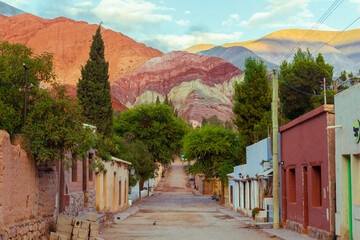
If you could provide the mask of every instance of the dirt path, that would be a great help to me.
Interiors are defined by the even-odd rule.
[[[248,240],[257,239],[275,239],[268,235],[257,230],[247,228],[245,224],[219,210],[223,209],[218,203],[207,196],[194,196],[189,186],[184,169],[184,165],[180,162],[175,162],[169,169],[167,175],[162,191],[157,193],[156,196],[147,198],[134,205],[140,209],[137,213],[125,220],[117,224],[114,224],[112,228],[105,230],[101,237],[107,240],[116,239],[145,239],[149,240],[196,239],[217,239],[244,239]],[[152,224],[156,221],[156,225]]]

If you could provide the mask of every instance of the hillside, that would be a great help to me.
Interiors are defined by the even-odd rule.
[[[334,66],[334,72],[336,76],[343,70],[358,72],[360,65],[360,29],[345,31],[339,35],[340,32],[334,31],[313,31],[308,33],[308,30],[294,29],[288,29],[274,32],[259,39],[243,42],[227,43],[220,46],[227,48],[237,46],[245,47],[260,57],[261,57],[267,61],[279,65],[284,60],[287,55],[298,43],[302,41],[305,35],[308,34],[305,40],[301,47],[304,50],[308,48],[313,55],[317,55],[319,48],[322,47],[319,51],[323,54],[327,62]],[[204,51],[211,49],[213,46],[202,44],[198,46]],[[193,49],[197,49],[197,45],[188,48],[190,52]],[[289,59],[287,60],[292,60],[292,55]]]
[[[266,65],[268,70],[272,69],[278,65],[274,64],[265,60],[246,48],[245,47],[237,46],[230,47],[226,48],[221,46],[218,46],[205,51],[198,52],[198,54],[208,56],[212,56],[221,58],[231,63],[240,69],[244,69],[245,67],[245,63],[246,59],[250,57],[259,60],[263,60],[265,65]]]
[[[92,37],[98,27],[98,25],[77,21],[62,17],[49,20],[45,19],[29,14],[22,14],[9,17],[0,15],[0,41],[8,41],[12,43],[19,43],[24,44],[34,49],[36,53],[49,52],[54,54],[54,63],[55,71],[59,81],[66,84],[76,85],[80,76],[80,70],[82,65],[84,65],[89,57],[90,46],[92,42]],[[120,33],[107,29],[102,28],[102,35],[105,45],[105,57],[109,64],[109,79],[111,84],[120,77],[133,71],[145,63],[149,59],[154,57],[163,56],[162,52],[137,42],[130,38]]]
[[[200,125],[202,117],[209,117],[216,115],[223,121],[228,120],[233,116],[232,109],[233,80],[242,78],[243,72],[233,65],[219,58],[205,56],[179,51],[175,51],[166,54],[162,57],[159,57],[148,60],[145,64],[132,73],[122,77],[112,85],[111,92],[113,97],[129,108],[138,104],[156,101],[157,95],[162,102],[166,94],[172,100],[180,115],[186,120],[196,125]]]

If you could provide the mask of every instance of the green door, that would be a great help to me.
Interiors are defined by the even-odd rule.
[[[348,162],[348,175],[349,197],[349,239],[353,239],[353,231],[352,226],[353,228],[352,219],[352,184],[351,179],[352,181],[351,174],[351,160],[349,155]]]

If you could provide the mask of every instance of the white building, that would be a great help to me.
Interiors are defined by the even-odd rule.
[[[335,234],[342,239],[349,239],[360,240],[360,154],[359,131],[360,109],[359,99],[360,97],[360,84],[358,84],[342,92],[335,95],[335,129],[330,131],[335,131],[336,177],[336,203],[335,226]]]
[[[233,209],[235,211],[240,211],[243,215],[251,216],[254,208],[262,209],[259,216],[263,220],[265,220],[267,212],[267,205],[272,205],[272,181],[272,169],[271,165],[272,159],[270,148],[270,138],[267,138],[246,148],[246,152],[247,164],[245,164],[234,167],[234,173],[228,174],[229,182],[229,204]]]

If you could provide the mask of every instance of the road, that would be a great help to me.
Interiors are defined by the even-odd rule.
[[[140,209],[133,215],[127,219],[113,225],[111,228],[105,229],[101,237],[106,240],[119,239],[124,239],[128,240],[135,239],[159,240],[194,239],[205,239],[209,240],[230,239],[244,239],[248,240],[257,239],[279,239],[275,237],[255,229],[250,228],[244,223],[230,216],[232,214],[225,214],[227,210],[218,203],[207,196],[194,196],[181,162],[177,160],[169,169],[166,177],[165,184],[157,189],[157,195],[142,200],[133,205]],[[156,221],[156,225],[152,224]]]

